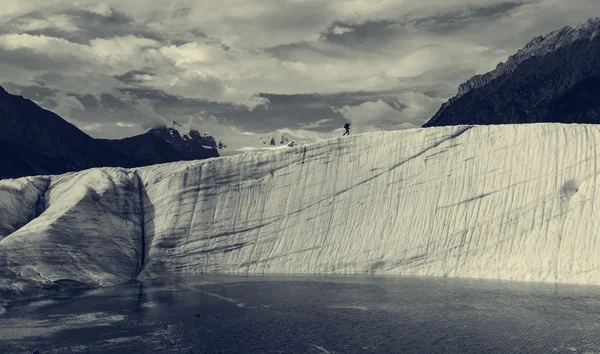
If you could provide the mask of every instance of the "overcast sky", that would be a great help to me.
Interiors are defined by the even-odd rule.
[[[474,75],[491,70],[535,36],[600,15],[600,0],[527,0],[521,1],[467,0],[109,0],[102,2],[87,0],[2,0],[0,11],[0,84],[10,92],[20,94],[54,111],[94,137],[117,138],[139,134],[154,126],[176,121],[214,135],[239,147],[257,142],[259,137],[278,133],[309,140],[339,135],[345,120],[352,123],[353,132],[410,128],[420,126],[434,114],[442,103],[455,94],[458,85]]]

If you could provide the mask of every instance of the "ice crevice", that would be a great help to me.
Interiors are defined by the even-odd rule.
[[[33,177],[0,181],[0,288],[16,290],[63,279],[91,285],[108,285],[134,279],[213,273],[235,273],[384,274],[463,277],[588,284],[600,284],[600,215],[597,173],[600,131],[592,125],[532,124],[518,125],[442,127],[355,135],[269,151],[196,161],[177,162],[135,169],[99,168],[57,176]]]
[[[41,215],[46,208],[46,194],[51,186],[51,179],[47,176],[30,177],[13,180],[0,184],[0,209],[2,212],[0,215],[0,241],[26,225]]]
[[[140,214],[140,235],[139,258],[139,265],[136,271],[135,275],[136,279],[142,271],[145,265],[146,261],[147,248],[146,242],[145,227],[145,207],[144,209],[145,197],[144,184],[141,178],[137,172],[132,173],[135,177],[138,190],[139,216]]]

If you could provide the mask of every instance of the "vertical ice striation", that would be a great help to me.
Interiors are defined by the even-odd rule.
[[[598,239],[596,235],[596,141],[599,132],[595,126],[542,124],[529,126],[459,127],[374,133],[260,154],[241,155],[199,163],[181,163],[144,169],[139,172],[148,185],[146,191],[153,206],[154,220],[147,228],[152,230],[149,260],[142,276],[212,272],[277,273],[375,273],[458,276],[560,282],[599,283]]]
[[[140,252],[142,219],[138,188],[138,180],[133,172],[121,169],[95,169],[47,178],[49,184],[44,192],[44,207],[40,215],[24,223],[25,216],[32,216],[34,193],[41,188],[34,183],[45,177],[25,178],[0,182],[0,191],[8,186],[29,183],[29,188],[12,189],[13,194],[26,196],[20,202],[17,197],[11,209],[9,197],[3,196],[0,206],[0,215],[10,212],[15,206],[23,211],[22,216],[12,212],[18,222],[12,224],[20,226],[0,241],[0,264],[4,268],[0,272],[0,289],[25,291],[34,284],[50,284],[57,281],[69,280],[93,286],[114,284],[132,279],[137,275]],[[3,190],[10,193],[10,189]]]
[[[39,282],[73,279],[84,283],[109,284],[135,277],[144,278],[205,273],[303,273],[431,275],[592,284],[600,284],[600,220],[600,200],[596,198],[600,131],[595,125],[536,124],[532,125],[460,126],[371,133],[269,151],[198,161],[179,162],[136,169],[97,169],[51,177],[43,213],[0,240],[0,262],[20,279]],[[29,179],[0,181],[0,191],[10,192],[9,185],[30,183],[29,199],[34,200],[36,188]],[[32,202],[0,204],[0,214],[17,209],[30,210]],[[16,224],[5,220],[0,218],[1,226]],[[11,211],[17,220],[25,217]]]

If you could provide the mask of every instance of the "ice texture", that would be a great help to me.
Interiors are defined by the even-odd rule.
[[[0,181],[0,286],[14,290],[67,279],[91,285],[108,285],[132,279],[212,273],[287,273],[386,274],[486,278],[565,283],[600,284],[600,204],[597,197],[600,130],[596,125],[531,124],[515,125],[441,127],[363,134],[266,151],[198,161],[178,162],[135,169],[101,168],[62,175]]]

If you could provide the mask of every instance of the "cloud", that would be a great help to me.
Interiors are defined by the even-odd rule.
[[[143,54],[148,49],[154,48],[155,49],[160,47],[160,43],[156,40],[129,35],[125,36],[109,38],[98,38],[90,41],[89,50],[96,56],[105,60],[112,60],[114,61],[135,59],[135,56]]]
[[[87,53],[85,47],[77,44],[72,43],[64,39],[39,35],[17,34],[4,34],[0,36],[0,48],[8,50],[28,49],[39,54],[45,54],[51,56],[67,56],[71,54],[78,56],[83,56]]]
[[[95,4],[91,4],[86,6],[84,9],[90,12],[104,17],[108,17],[112,15],[113,15],[113,11],[111,7],[108,4],[104,3],[97,3]]]
[[[302,127],[305,129],[313,129],[318,128],[322,126],[326,123],[331,122],[334,120],[332,119],[320,119],[320,120],[306,124],[302,124]]]
[[[122,138],[143,133],[155,127],[170,125],[172,116],[168,118],[157,112],[154,103],[150,100],[137,98],[125,95],[117,99],[110,96],[105,96],[100,99],[100,106],[91,109],[79,110],[72,110],[69,116],[69,121],[78,126],[87,133],[95,137],[108,138]],[[59,110],[59,106],[53,110]]]
[[[419,92],[406,91],[399,94],[397,101],[403,107],[400,112],[403,121],[420,126],[430,119],[446,100],[445,98],[439,98],[431,97]]]
[[[100,68],[96,65],[88,70],[101,71],[115,76],[148,67],[155,75],[128,84],[158,89],[185,97],[211,100],[255,107],[266,103],[257,97],[258,93],[274,93],[293,94],[314,92],[321,93],[366,90],[386,90],[407,88],[399,78],[416,77],[443,66],[443,72],[453,64],[480,68],[483,63],[489,63],[486,67],[493,67],[495,60],[505,56],[486,52],[472,52],[477,45],[456,41],[432,44],[431,49],[423,49],[423,43],[428,39],[418,34],[407,40],[400,23],[413,21],[406,13],[443,17],[435,7],[407,2],[399,7],[394,1],[381,1],[376,4],[360,1],[346,2],[343,7],[336,1],[320,0],[311,2],[283,1],[237,1],[235,7],[206,2],[192,1],[178,1],[157,12],[145,5],[143,0],[134,0],[124,3],[109,0],[99,5],[84,1],[80,3],[80,10],[103,17],[112,16],[115,23],[136,33],[162,33],[163,41],[131,35],[88,40],[91,51],[81,48],[61,48],[62,52],[89,63],[100,60],[111,65]],[[201,34],[206,37],[205,41],[194,40],[171,45],[167,43],[189,38],[185,33],[198,33],[197,23],[202,25]],[[77,25],[100,35],[103,31],[84,26],[99,19],[86,18]],[[304,38],[313,38],[329,28],[330,38],[303,43]],[[455,6],[441,6],[453,11],[452,18],[457,18],[456,9],[471,2],[459,1]],[[67,11],[75,18],[81,17],[76,7]],[[263,44],[273,48],[290,45],[281,49],[261,50]],[[442,63],[449,53],[453,56],[452,63]],[[485,13],[473,5],[470,13]],[[451,83],[454,87],[465,77],[461,77]],[[114,27],[113,22],[104,25],[105,30]],[[494,1],[487,8],[504,2]],[[385,38],[387,42],[383,47],[380,38]],[[337,37],[344,38],[344,42],[337,42]],[[290,21],[289,17],[303,19]]]
[[[346,106],[339,108],[331,107],[332,111],[341,115],[350,122],[355,131],[362,132],[380,130],[405,129],[419,127],[429,119],[435,112],[444,100],[433,98],[417,92],[403,92],[398,97],[391,101],[391,105],[382,99],[375,101],[366,102],[356,106]]]
[[[176,75],[164,90],[165,92],[183,97],[191,98],[204,99],[216,102],[231,103],[253,109],[259,105],[268,106],[268,100],[261,97],[243,92],[235,88],[230,87],[222,82],[216,77],[206,73],[195,71],[185,71]],[[163,85],[159,85],[159,88]]]
[[[154,75],[151,71],[142,69],[140,70],[132,70],[127,72],[120,75],[115,75],[114,78],[123,83],[133,85],[138,84],[142,84],[145,82],[151,81]]]
[[[375,130],[376,125],[381,124],[391,125],[400,120],[400,112],[394,109],[382,100],[380,99],[376,101],[366,102],[356,106],[345,106],[338,109],[332,107],[333,111],[340,114],[351,123],[352,128],[359,132]]]
[[[52,110],[58,114],[62,117],[70,121],[74,112],[85,112],[85,108],[81,102],[77,98],[73,96],[61,96],[56,99],[56,107]]]
[[[152,101],[146,100],[132,99],[131,102],[133,110],[140,116],[144,117],[144,119],[140,121],[142,129],[147,130],[159,126],[163,126],[169,124],[170,122],[167,118],[157,113],[154,109]]]
[[[346,33],[352,32],[355,31],[351,28],[349,27],[339,26],[340,25],[336,26],[331,29],[331,33],[335,34],[336,35],[342,35]]]
[[[64,39],[40,35],[18,34],[0,35],[0,48],[12,53],[24,50],[21,56],[26,56],[31,54],[39,56],[39,63],[42,68],[45,62],[63,64],[63,73],[60,81],[44,82],[44,84],[58,84],[72,92],[98,94],[118,87],[116,83],[128,78],[132,79],[127,84],[156,89],[184,97],[199,99],[245,106],[251,109],[259,105],[267,105],[268,101],[252,92],[235,87],[223,82],[211,72],[222,73],[203,66],[206,61],[214,61],[226,53],[225,49],[208,44],[201,46],[197,43],[180,46],[163,46],[155,40],[133,36],[116,37],[108,39],[100,38],[91,40],[89,45],[77,44]],[[99,87],[91,80],[81,81],[82,72],[77,72],[74,68],[90,73],[98,79],[103,75],[110,87]],[[148,67],[154,71],[152,75],[139,75],[143,70],[135,68]],[[84,83],[86,87],[79,87],[74,90],[78,83]],[[14,62],[17,66],[20,61],[15,58]],[[133,73],[131,77],[127,77],[126,73]],[[31,80],[40,76],[32,75]]]
[[[20,31],[26,32],[29,31],[37,31],[47,29],[56,29],[60,31],[67,32],[75,32],[80,30],[69,15],[63,14],[57,15],[52,15],[45,18],[22,18],[15,21],[14,26]]]
[[[317,139],[335,134],[346,118],[352,120],[354,129],[377,130],[418,126],[435,112],[443,101],[455,93],[458,85],[473,75],[491,70],[533,37],[567,25],[582,21],[600,10],[600,2],[593,0],[435,0],[427,1],[405,0],[225,0],[221,1],[177,0],[154,6],[151,0],[77,0],[5,0],[0,15],[0,78],[10,82],[41,104],[62,111],[72,121],[96,136],[118,137],[139,132],[158,122],[184,119],[201,111],[205,120],[194,118],[195,124],[243,141],[244,137],[286,129],[300,137]]]

